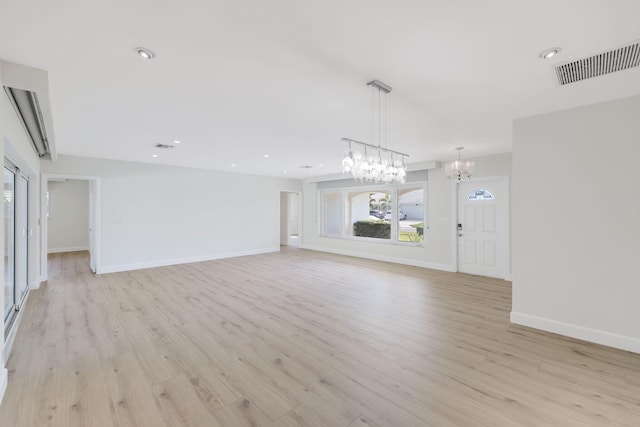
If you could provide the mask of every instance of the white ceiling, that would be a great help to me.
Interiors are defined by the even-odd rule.
[[[388,144],[391,149],[411,154],[410,163],[455,158],[454,146],[465,145],[465,158],[511,151],[513,119],[622,97],[640,94],[640,67],[561,87],[554,83],[551,66],[594,54],[640,39],[640,0],[435,1],[431,0],[226,0],[0,0],[0,59],[49,70],[57,153],[302,178],[339,172],[344,148],[341,136],[370,142],[370,93],[365,83],[376,78],[394,87],[388,98]],[[161,151],[157,159],[151,158],[156,143],[169,143],[176,138],[183,142],[172,151]],[[153,61],[143,60],[134,52],[137,46],[150,47],[158,55]],[[541,50],[560,45],[562,53],[547,61],[537,57]]]

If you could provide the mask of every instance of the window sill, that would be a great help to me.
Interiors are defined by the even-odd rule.
[[[378,244],[385,245],[393,245],[398,246],[409,247],[424,248],[425,246],[424,242],[410,242],[398,241],[390,239],[384,239],[350,236],[326,235],[319,235],[320,238],[324,238],[342,240],[358,242],[365,242]]]

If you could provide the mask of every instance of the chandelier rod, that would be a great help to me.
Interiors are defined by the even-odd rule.
[[[404,153],[389,149],[370,144],[355,140],[348,138],[344,137],[340,139],[347,142],[359,144],[368,147],[374,148],[374,149],[392,153],[406,157],[409,157],[409,155]]]

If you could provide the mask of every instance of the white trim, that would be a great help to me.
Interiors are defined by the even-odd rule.
[[[450,182],[451,187],[450,206],[451,210],[450,214],[451,222],[451,263],[454,268],[455,272],[459,272],[458,263],[458,231],[457,227],[459,219],[458,216],[458,184],[454,181]]]
[[[505,243],[504,241],[505,249],[505,259],[504,280],[508,280],[511,281],[511,249],[510,245],[511,239],[510,237],[511,223],[510,215],[511,211],[511,189],[510,176],[504,176],[505,192],[506,202],[505,223]]]
[[[640,353],[640,339],[599,330],[539,317],[511,311],[510,318],[512,323],[554,333],[607,346],[637,353]]]
[[[421,186],[426,192],[428,188],[428,180],[422,181],[407,181],[404,183],[392,183],[388,184],[380,183],[361,183],[358,181],[354,182],[354,186],[316,189],[317,192],[340,192],[342,193],[359,192],[365,193],[370,192],[385,192],[391,189],[397,190],[406,187],[410,187]]]
[[[387,239],[371,237],[356,236],[344,235],[325,235],[319,234],[318,237],[324,239],[331,239],[344,240],[358,242],[367,242],[384,245],[392,245],[408,247],[424,248],[424,242],[410,242],[391,239],[392,238]]]
[[[465,182],[475,182],[498,181],[503,183],[505,193],[504,197],[505,203],[505,239],[504,243],[505,257],[505,264],[501,276],[497,277],[511,282],[510,238],[510,214],[511,208],[510,193],[510,177],[507,175],[501,175],[499,176],[473,177]],[[451,198],[452,218],[454,219],[452,239],[452,263],[455,267],[457,272],[459,272],[458,245],[458,234],[457,225],[459,222],[459,187],[456,182],[452,182]]]
[[[51,248],[47,251],[49,254],[56,253],[74,252],[81,251],[85,251],[89,250],[89,246],[78,246],[76,247],[56,248]]]
[[[14,147],[10,141],[5,135],[4,140],[4,156],[24,173],[26,173],[30,178],[35,176],[36,174],[33,170],[20,154]]]
[[[93,208],[95,213],[94,236],[94,253],[96,265],[96,274],[102,273],[101,258],[101,177],[97,176],[62,174],[42,173],[40,183],[41,183],[40,206],[41,213],[40,218],[40,239],[41,243],[40,252],[41,257],[40,268],[40,282],[48,280],[48,271],[47,256],[50,252],[47,250],[48,242],[48,225],[46,207],[46,196],[49,180],[54,180],[67,179],[91,181],[95,182],[95,195]]]
[[[104,266],[98,274],[114,273],[135,270],[168,266],[180,264],[184,264],[207,261],[245,256],[263,254],[268,253],[279,252],[280,248],[278,245],[277,247],[225,253],[200,256],[152,261],[140,263],[111,266]]]
[[[304,249],[341,255],[350,256],[381,261],[430,269],[452,272],[456,272],[454,266],[452,265],[441,264],[395,257],[366,253],[357,252],[353,251],[329,248],[321,246],[303,244],[302,247]]]
[[[36,281],[31,281],[29,285],[30,290],[35,290],[39,289],[40,285],[41,282],[38,280],[34,280]]]
[[[298,247],[302,246],[303,240],[303,199],[303,189],[297,191],[289,190],[280,190],[279,194],[286,193],[292,193],[297,194],[298,198],[298,219],[299,223],[298,232],[298,241],[293,244],[291,243],[291,239],[288,230],[287,233],[287,245]]]
[[[1,403],[5,393],[8,383],[8,371],[6,368],[2,368],[1,370],[0,368],[0,403]]]
[[[20,326],[27,302],[32,292],[28,291],[24,298],[20,304],[20,309],[18,310],[14,320],[11,324],[9,332],[4,342],[4,365],[5,367],[9,357],[13,344],[15,340],[19,326]]]

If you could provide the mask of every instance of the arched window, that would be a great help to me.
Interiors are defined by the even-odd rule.
[[[468,200],[489,200],[493,199],[493,196],[489,191],[485,190],[479,189],[471,192],[468,196]]]

